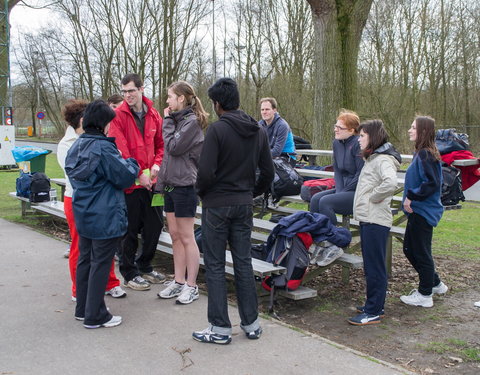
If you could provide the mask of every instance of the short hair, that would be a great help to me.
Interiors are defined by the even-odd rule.
[[[83,117],[83,126],[84,130],[91,129],[97,129],[103,132],[106,126],[115,118],[116,114],[114,110],[102,99],[98,99],[87,105]]]
[[[238,88],[237,84],[233,79],[224,77],[217,80],[213,85],[209,87],[208,91],[208,95],[210,99],[214,102],[218,103],[224,111],[234,110],[238,109],[240,105],[240,97]]]
[[[388,141],[388,134],[386,130],[382,121],[378,119],[374,119],[376,120],[371,120],[361,123],[358,128],[358,132],[362,131],[361,130],[369,136],[369,141],[367,146],[362,152],[364,158],[368,158],[373,152],[381,146]]]
[[[117,104],[123,101],[124,99],[120,94],[114,93],[116,94],[112,94],[109,98],[108,96],[107,103],[110,104]]]
[[[271,97],[260,98],[260,105],[265,102],[269,102],[271,104],[272,108],[273,109],[277,109],[277,102],[275,98]]]
[[[137,88],[143,87],[144,85],[144,83],[142,79],[138,74],[134,73],[130,73],[128,74],[127,74],[122,78],[121,83],[122,85],[126,85],[131,82],[133,82]]]
[[[65,121],[71,126],[75,129],[78,129],[80,125],[80,120],[83,116],[85,109],[87,106],[88,102],[82,99],[70,99],[64,106],[63,111],[63,116]]]
[[[337,121],[339,120],[343,122],[349,130],[353,129],[357,134],[358,132],[358,127],[360,124],[360,119],[357,113],[354,112],[349,110],[343,109],[341,109],[338,118],[337,116]]]

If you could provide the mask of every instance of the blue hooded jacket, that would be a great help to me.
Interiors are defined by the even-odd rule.
[[[340,247],[345,247],[350,244],[352,237],[351,232],[347,229],[342,227],[338,227],[332,224],[328,217],[322,214],[303,211],[299,211],[281,219],[271,232],[267,240],[267,249],[270,250],[274,243],[277,236],[281,235],[290,238],[300,232],[309,232],[315,242],[328,241]]]
[[[434,156],[425,149],[421,149],[414,157],[406,172],[403,197],[403,201],[407,196],[411,201],[411,207],[413,212],[423,216],[430,225],[436,227],[443,214],[444,208],[441,202],[442,174],[441,169],[441,162],[433,157]]]
[[[99,240],[120,237],[126,233],[127,227],[126,205],[123,190],[133,184],[139,171],[138,163],[132,158],[122,159],[113,139],[100,134],[82,134],[69,150],[66,157],[65,170],[74,190],[72,202],[75,220],[78,232],[81,236],[91,239]]]

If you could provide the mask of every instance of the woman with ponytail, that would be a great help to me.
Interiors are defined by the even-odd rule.
[[[156,191],[164,192],[164,207],[169,231],[172,241],[175,274],[175,278],[168,286],[157,295],[161,298],[176,298],[178,304],[188,304],[199,298],[198,288],[196,282],[199,266],[199,250],[194,237],[194,220],[198,201],[194,185],[197,177],[198,162],[202,148],[204,139],[203,129],[207,126],[208,115],[205,111],[200,100],[196,95],[193,88],[188,82],[179,81],[170,85],[168,89],[167,107],[164,111],[163,134],[165,151],[156,187]]]

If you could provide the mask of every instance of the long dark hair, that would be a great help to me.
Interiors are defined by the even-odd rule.
[[[358,128],[358,132],[362,131],[361,130],[369,136],[369,142],[366,148],[362,152],[362,156],[366,159],[378,148],[388,141],[388,135],[382,121],[378,119],[366,121],[360,124]]]
[[[441,160],[440,154],[437,147],[435,143],[435,137],[436,133],[435,128],[435,121],[432,117],[426,116],[417,116],[415,119],[416,130],[415,153],[425,148],[433,156],[438,160]]]

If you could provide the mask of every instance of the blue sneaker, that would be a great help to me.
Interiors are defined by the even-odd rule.
[[[372,315],[364,313],[361,313],[354,317],[348,319],[348,322],[353,325],[361,326],[366,325],[377,324],[381,322],[380,316],[378,315]]]
[[[263,331],[261,327],[260,326],[257,330],[250,332],[245,332],[248,339],[255,340],[255,339],[259,339]]]
[[[211,330],[211,326],[202,331],[197,331],[193,332],[192,336],[194,340],[201,342],[208,343],[213,343],[223,345],[229,344],[231,341],[231,335],[224,335],[216,333]]]
[[[364,306],[356,306],[356,311],[359,313],[365,313],[364,308],[366,307]],[[385,316],[385,311],[386,310],[382,309],[379,314],[380,318],[384,318]]]

